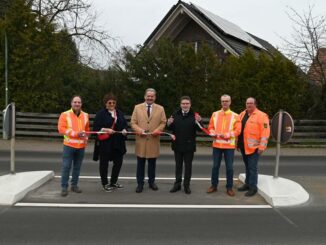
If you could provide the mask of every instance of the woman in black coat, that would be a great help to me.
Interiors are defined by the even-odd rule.
[[[185,193],[190,194],[191,192],[190,187],[190,183],[192,171],[192,164],[194,153],[196,150],[196,131],[198,127],[195,121],[195,115],[191,107],[191,99],[187,96],[183,96],[180,100],[180,109],[173,113],[171,117],[169,118],[167,123],[168,129],[172,130],[172,133],[176,136],[176,140],[172,142],[172,149],[174,152],[176,166],[175,167],[175,177],[176,179],[174,185],[170,191],[172,193],[181,190],[183,161],[185,166],[184,176],[184,180],[183,184]],[[199,116],[196,120],[200,120]]]
[[[95,131],[104,131],[109,134],[99,135],[97,139],[96,139],[93,157],[94,161],[95,160],[99,159],[99,169],[103,190],[109,192],[116,188],[123,188],[123,186],[117,182],[123,160],[123,157],[126,152],[126,136],[127,122],[122,111],[116,109],[116,105],[117,99],[113,94],[109,93],[104,96],[103,100],[105,108],[97,112],[94,122],[93,129]],[[110,185],[108,181],[108,171],[109,161],[113,161],[113,165],[111,174]],[[122,131],[122,133],[114,133],[117,131]]]

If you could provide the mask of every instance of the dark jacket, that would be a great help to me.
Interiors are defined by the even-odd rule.
[[[176,141],[172,141],[172,145],[171,146],[173,151],[182,152],[195,152],[196,150],[196,130],[198,126],[196,125],[195,120],[194,112],[190,109],[186,116],[182,116],[182,111],[183,110],[179,109],[171,115],[174,117],[174,122],[168,126],[168,127],[176,137]]]
[[[109,160],[113,160],[114,158],[122,156],[126,153],[126,137],[119,133],[120,134],[113,134],[107,139],[102,141],[96,140],[94,149],[93,160],[97,161],[99,156],[104,155],[109,156]],[[107,109],[101,109],[96,115],[94,120],[93,129],[95,131],[99,131],[103,128],[111,128],[114,120],[110,113],[109,113]],[[113,129],[113,130],[118,131],[122,131],[123,129],[127,129],[127,122],[122,111],[117,109],[117,120]]]

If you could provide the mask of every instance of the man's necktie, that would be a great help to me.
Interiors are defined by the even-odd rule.
[[[147,113],[148,119],[150,116],[150,110],[151,106],[149,105],[147,105]]]

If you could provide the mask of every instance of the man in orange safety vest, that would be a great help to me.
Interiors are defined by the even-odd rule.
[[[73,165],[72,173],[71,186],[71,192],[81,193],[82,192],[78,185],[78,181],[81,167],[84,156],[85,148],[87,144],[87,136],[85,132],[90,130],[89,125],[89,115],[81,110],[82,105],[82,101],[80,96],[74,96],[71,101],[71,109],[62,113],[61,114],[58,123],[58,130],[60,134],[64,136],[63,147],[63,161],[61,171],[61,196],[68,196],[68,186],[69,176],[72,165]]]
[[[242,129],[241,133],[238,138],[237,148],[241,151],[243,159],[245,165],[246,175],[245,183],[242,187],[238,188],[238,191],[247,191],[244,195],[249,197],[254,195],[257,193],[258,173],[258,163],[259,157],[265,149],[266,149],[270,132],[269,119],[267,114],[257,109],[256,98],[249,97],[246,101],[246,110],[240,113],[239,118],[242,125]]]
[[[231,101],[231,97],[225,94],[221,96],[221,101],[222,109],[213,113],[210,120],[208,128],[211,136],[215,136],[212,146],[213,146],[213,164],[211,178],[211,185],[207,191],[207,193],[211,193],[216,192],[219,180],[219,170],[222,158],[222,154],[224,156],[226,167],[226,173],[227,181],[226,185],[227,193],[231,197],[235,195],[233,188],[233,170],[234,152],[236,145],[236,138],[240,133],[241,129],[241,125],[237,114],[230,110]]]

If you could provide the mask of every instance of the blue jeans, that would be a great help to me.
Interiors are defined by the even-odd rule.
[[[234,149],[227,149],[213,148],[213,166],[212,171],[211,182],[212,186],[217,187],[219,180],[219,170],[221,163],[222,158],[222,154],[224,154],[224,158],[226,166],[226,176],[227,180],[226,187],[227,189],[231,189],[233,186],[233,169],[234,153]]]
[[[247,155],[246,156],[244,149],[241,149],[241,152],[243,160],[245,164],[246,175],[245,184],[247,184],[248,185],[250,189],[257,190],[258,174],[258,165],[259,155],[257,151],[257,149],[254,153]]]
[[[77,186],[81,167],[84,156],[84,153],[85,149],[83,148],[79,149],[71,147],[64,145],[63,150],[63,161],[61,171],[61,187],[64,188],[68,188],[68,184],[70,171],[73,164],[71,186]]]

